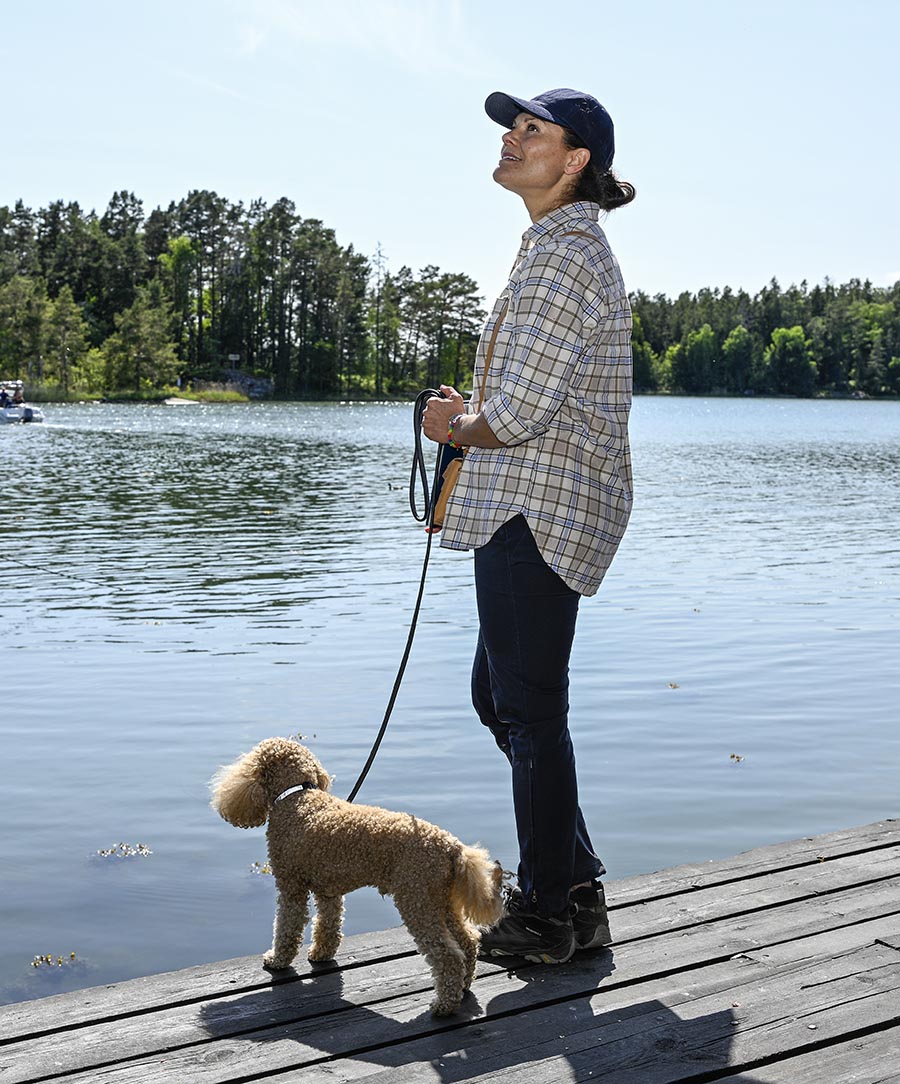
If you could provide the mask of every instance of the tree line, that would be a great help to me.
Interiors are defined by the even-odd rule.
[[[0,378],[19,378],[66,398],[75,395],[154,395],[178,383],[219,380],[232,368],[270,381],[278,398],[402,394],[443,381],[468,388],[485,309],[475,282],[465,274],[444,272],[436,266],[391,272],[380,249],[371,258],[342,245],[320,220],[303,218],[289,199],[234,204],[212,191],[191,191],[183,200],[147,213],[133,192],[115,192],[102,216],[61,200],[35,211],[21,203],[0,209]],[[900,283],[880,289],[867,282],[781,288],[775,279],[756,294],[717,288],[677,296],[633,294],[635,389],[693,394],[900,394]]]
[[[63,394],[151,394],[179,382],[221,379],[223,372],[234,369],[271,380],[277,397],[290,398],[362,394],[395,395],[426,383],[469,381],[484,314],[476,283],[465,274],[443,272],[431,264],[416,274],[406,266],[391,274],[380,251],[371,259],[340,243],[320,220],[302,218],[290,200],[233,204],[211,191],[193,191],[180,201],[144,214],[142,202],[131,192],[116,192],[102,216],[61,200],[34,212],[20,201],[12,208],[0,206],[0,364],[4,378],[20,378]]]
[[[697,294],[683,293],[674,301],[661,294],[650,297],[640,291],[632,296],[634,315],[633,342],[635,385],[639,390],[699,393],[812,395],[824,394],[880,396],[900,394],[900,280],[887,289],[854,279],[838,287],[828,280],[810,289],[806,281],[783,290],[775,279],[753,296],[742,290],[701,289]]]

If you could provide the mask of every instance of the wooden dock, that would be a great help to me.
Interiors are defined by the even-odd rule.
[[[482,964],[462,1014],[437,1021],[426,1012],[431,993],[430,975],[402,928],[347,938],[334,965],[302,967],[273,981],[254,956],[0,1008],[0,1084],[46,1081],[115,1084],[219,1084],[261,1080],[319,1082],[558,1082],[601,1080],[609,1084],[823,1084],[900,1082],[900,819],[755,850],[729,859],[682,867],[607,884],[615,942],[609,949],[579,954],[563,966]]]

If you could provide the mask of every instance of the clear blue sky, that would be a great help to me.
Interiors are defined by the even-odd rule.
[[[864,277],[884,286],[900,278],[900,142],[898,138],[900,5],[893,0],[755,2],[634,0],[630,4],[404,0],[61,0],[0,0],[0,206],[20,198],[35,209],[59,198],[102,212],[114,190],[127,188],[143,199],[146,211],[205,187],[231,200],[292,198],[300,213],[334,228],[341,243],[371,255],[380,242],[391,269],[429,264],[471,274],[489,296],[501,287],[527,218],[520,200],[492,184],[501,130],[483,114],[483,98],[495,88],[525,97],[559,85],[588,90],[606,104],[617,126],[616,170],[638,187],[637,202],[610,216],[606,226],[630,288],[669,293],[727,284],[755,291],[774,275],[783,284]]]

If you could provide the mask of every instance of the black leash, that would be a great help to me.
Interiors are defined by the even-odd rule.
[[[381,725],[364,767],[346,800],[351,803],[357,794],[373,763],[385,733],[400,688],[412,647],[423,596],[433,537],[433,521],[435,505],[443,471],[446,445],[439,445],[432,484],[429,491],[422,441],[422,418],[427,401],[434,397],[443,398],[439,391],[427,389],[417,395],[413,408],[414,450],[409,491],[410,509],[415,520],[426,523],[427,542],[418,592],[405,649]],[[416,488],[417,474],[421,483],[424,506],[421,516],[418,511]]]
[[[422,419],[427,402],[433,397],[444,398],[440,392],[432,389],[424,389],[416,398],[413,409],[414,449],[409,488],[409,500],[410,510],[415,520],[426,523],[426,529],[430,537],[433,520],[434,506],[439,486],[444,446],[439,445],[434,478],[429,491],[422,441]],[[421,484],[423,500],[423,511],[420,516],[417,508],[416,485],[417,473]]]

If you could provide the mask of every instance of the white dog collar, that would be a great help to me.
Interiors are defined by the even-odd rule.
[[[273,805],[296,793],[311,789],[318,789],[317,784],[308,780],[302,784],[293,786],[284,791],[273,800]]]

